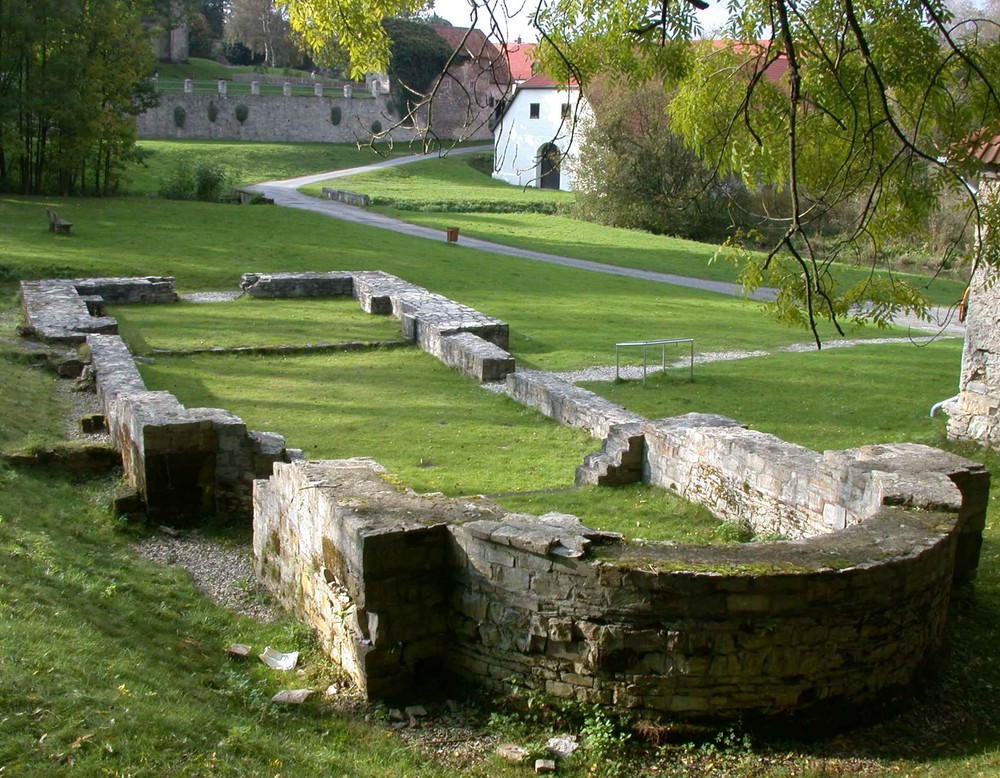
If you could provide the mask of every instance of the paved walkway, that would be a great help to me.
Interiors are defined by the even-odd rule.
[[[438,241],[446,240],[442,230],[412,224],[354,206],[306,195],[297,191],[299,187],[376,170],[438,157],[437,152],[382,160],[368,165],[257,184],[248,188],[274,200],[275,204],[309,211],[329,217],[388,230],[415,237]],[[485,252],[521,258],[578,269],[651,281],[735,296],[742,296],[742,288],[736,284],[611,265],[513,247],[471,237],[462,237],[462,246]],[[958,323],[951,309],[934,308],[930,323],[911,316],[901,317],[896,320],[897,325],[916,330],[954,337],[964,336],[965,326]],[[492,150],[492,146],[476,146],[449,150],[449,156]],[[774,290],[765,288],[752,295],[753,300],[773,300]]]

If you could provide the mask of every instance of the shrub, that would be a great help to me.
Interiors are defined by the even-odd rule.
[[[226,189],[227,177],[225,169],[217,163],[203,162],[196,167],[194,176],[195,188],[195,199],[203,201],[219,201]]]
[[[188,162],[180,162],[161,186],[158,193],[161,198],[176,200],[197,200],[213,202],[220,201],[227,188],[228,177],[224,168],[217,163],[201,162],[193,170]]]
[[[215,122],[218,116],[218,112],[219,110],[214,101],[210,101],[207,109],[207,113],[209,121],[213,123]]]
[[[554,215],[571,209],[570,205],[549,201],[480,200],[462,201],[432,201],[410,200],[376,196],[371,199],[372,205],[392,208],[403,211],[443,213],[532,213]]]
[[[173,120],[176,128],[182,128],[185,126],[186,118],[186,109],[181,105],[175,105],[173,112]]]
[[[331,123],[335,126],[339,125],[342,119],[342,111],[340,107],[335,105],[331,107],[330,114],[330,119]]]
[[[248,117],[249,109],[247,105],[243,103],[240,103],[235,106],[234,112],[236,120],[242,125]]]
[[[376,135],[382,131],[382,125],[380,121],[376,119],[371,123],[370,128],[372,135]]]

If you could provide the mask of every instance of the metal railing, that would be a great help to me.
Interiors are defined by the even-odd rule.
[[[630,347],[643,347],[643,382],[645,386],[648,367],[648,347],[660,345],[661,349],[661,371],[666,369],[665,352],[667,345],[686,343],[690,344],[690,380],[694,379],[693,369],[694,365],[694,338],[674,338],[670,339],[660,339],[640,341],[620,342],[615,344],[616,358],[616,380],[620,379],[620,349]]]

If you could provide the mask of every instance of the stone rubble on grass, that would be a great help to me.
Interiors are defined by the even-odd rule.
[[[236,643],[232,643],[227,650],[227,652],[230,656],[238,658],[243,658],[248,657],[252,649],[250,645]]]
[[[271,698],[271,701],[277,703],[298,705],[303,703],[313,692],[313,689],[304,689],[284,690],[280,691]]]
[[[565,759],[575,752],[579,746],[576,736],[572,735],[564,735],[551,738],[547,741],[546,749],[549,753],[558,758]]]
[[[505,760],[517,763],[522,763],[528,758],[529,754],[528,749],[520,745],[512,743],[505,743],[498,746],[496,751],[499,756]]]
[[[550,773],[556,771],[556,762],[551,759],[536,759],[534,766],[535,773]]]

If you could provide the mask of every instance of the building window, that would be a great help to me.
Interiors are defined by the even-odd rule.
[[[571,115],[571,106],[568,104],[561,104],[561,117],[564,121],[570,119]]]
[[[538,119],[540,115],[540,103],[531,103],[529,106],[529,118],[534,119]]]

